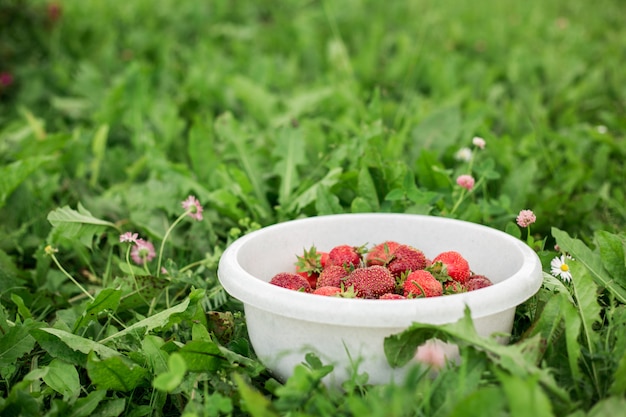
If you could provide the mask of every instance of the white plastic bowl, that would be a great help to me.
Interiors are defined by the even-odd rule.
[[[218,277],[227,292],[243,303],[248,332],[253,347],[260,360],[280,379],[284,380],[291,375],[295,366],[303,361],[306,353],[314,352],[326,363],[336,366],[328,381],[335,385],[349,377],[352,364],[358,362],[358,372],[367,372],[371,383],[387,383],[404,374],[403,369],[393,369],[387,363],[383,348],[384,338],[408,328],[413,322],[440,324],[455,322],[463,316],[465,307],[469,306],[477,331],[483,336],[511,332],[516,307],[536,293],[543,282],[539,257],[523,242],[501,231],[473,223],[438,217],[404,214],[366,213],[322,216],[290,221],[269,226],[239,238],[226,249],[219,262]],[[267,283],[277,272],[294,271],[296,257],[314,244],[318,250],[327,251],[340,243],[357,246],[378,244],[386,240],[392,240],[419,248],[431,259],[440,252],[454,250],[460,252],[468,261],[473,272],[489,276],[495,285],[472,292],[430,298],[402,300],[379,300],[349,299],[320,296],[289,290]]]

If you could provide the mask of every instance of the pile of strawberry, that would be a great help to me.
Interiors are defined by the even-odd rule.
[[[485,275],[478,275],[471,271],[468,261],[457,251],[446,251],[429,260],[422,251],[411,246],[393,241],[385,241],[368,249],[364,246],[339,245],[326,252],[319,251],[313,246],[297,257],[296,266],[294,272],[281,272],[272,277],[269,283],[293,290],[320,295],[353,298],[380,299],[399,299],[432,297],[476,290],[493,284]]]

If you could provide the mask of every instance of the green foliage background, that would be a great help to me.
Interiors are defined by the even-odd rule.
[[[491,407],[494,415],[603,415],[593,407],[623,407],[625,384],[623,314],[625,206],[626,96],[624,6],[620,0],[572,1],[308,1],[177,2],[173,0],[112,2],[64,0],[50,5],[43,1],[3,0],[0,4],[0,71],[12,74],[14,83],[0,87],[0,346],[21,346],[0,360],[4,397],[0,402],[1,415],[67,415],[92,408],[102,415],[149,415],[325,414],[353,415],[364,409],[383,415],[460,415],[472,404]],[[318,385],[326,369],[313,358],[300,376],[276,389],[248,345],[239,305],[220,290],[215,271],[220,252],[235,238],[259,227],[304,216],[369,211],[420,213],[458,218],[502,229],[525,239],[539,252],[547,271],[554,243],[580,254],[582,279],[591,284],[592,294],[572,294],[549,278],[537,297],[518,311],[515,339],[525,343],[531,338],[554,344],[530,361],[555,378],[553,388],[541,373],[517,374],[499,368],[469,342],[466,354],[475,368],[448,372],[433,381],[416,372],[403,386],[367,387],[356,376],[345,398]],[[169,237],[163,255],[173,280],[166,284],[149,276],[133,283],[118,234],[134,230],[159,245],[188,194],[196,195],[205,207],[203,222],[182,222]],[[484,137],[488,145],[469,164],[454,157],[475,136]],[[532,209],[538,217],[528,238],[513,222],[521,209]],[[58,249],[55,259],[97,299],[88,299],[45,253],[47,244]],[[457,175],[471,173],[479,180],[476,189],[465,195],[454,182]],[[222,359],[194,364],[195,343]],[[515,392],[537,395],[536,409],[524,412]],[[129,327],[141,322],[153,332],[130,335],[112,317]],[[129,380],[110,382],[105,370],[128,371]],[[95,341],[96,354],[72,348],[86,339]],[[572,317],[590,323],[595,336],[581,331]],[[462,379],[466,391],[441,388]],[[230,331],[219,341],[216,322]],[[177,362],[195,371],[175,372]],[[571,358],[579,343],[584,347],[579,357]],[[244,363],[244,376],[230,377]],[[472,338],[454,331],[452,337]]]

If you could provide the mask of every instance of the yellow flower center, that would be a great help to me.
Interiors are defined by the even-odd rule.
[[[49,255],[51,255],[58,251],[57,249],[52,247],[51,245],[47,245],[44,249],[44,252]]]
[[[570,271],[569,270],[569,268],[567,264],[562,264],[560,267],[561,271],[566,272]]]

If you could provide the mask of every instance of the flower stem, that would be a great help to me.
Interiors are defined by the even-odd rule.
[[[48,253],[51,257],[54,262],[64,275],[68,277],[87,297],[93,301],[95,299],[77,280],[70,274],[65,270],[56,257],[50,250]]]
[[[531,237],[530,225],[528,225],[527,228],[527,236],[526,241],[527,239],[527,243],[531,248],[535,245],[532,243],[534,243],[533,239]]]
[[[185,266],[179,270],[180,273],[184,272],[196,266],[203,264],[205,261],[205,259],[201,259],[203,260],[196,261],[189,264]]]
[[[131,246],[129,245],[126,252],[126,261],[129,268],[130,274],[135,286],[136,292],[143,302],[147,305],[149,305],[149,303],[145,298],[141,292],[136,276],[134,272],[134,268],[131,264],[130,262],[130,258]],[[144,268],[148,274],[150,276],[150,272],[147,267],[147,264],[144,260]]]
[[[481,186],[484,181],[484,177],[481,177],[475,184],[472,190],[468,190],[464,188],[463,188],[460,196],[450,212],[450,215],[453,215],[460,205],[469,194],[475,189],[480,186]]]
[[[126,262],[129,268],[132,278],[135,283],[136,288],[138,289],[138,285],[136,279],[133,268],[130,262],[130,259],[131,245],[128,245],[128,247],[126,253]]]
[[[176,226],[183,218],[191,213],[192,209],[188,209],[175,220],[172,224],[167,230],[163,239],[160,247],[157,266],[156,277],[158,278],[161,272],[162,258],[165,243],[169,236],[172,231]]]
[[[461,194],[459,198],[455,204],[450,212],[451,215],[454,214],[454,213],[462,202],[464,200],[466,192],[466,189],[462,189]]]

